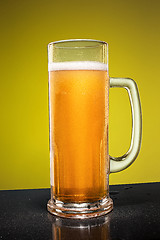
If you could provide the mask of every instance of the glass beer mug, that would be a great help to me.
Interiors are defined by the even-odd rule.
[[[136,158],[139,152],[141,143],[141,126],[142,124],[140,100],[137,85],[132,79],[126,78],[110,78],[108,72],[108,45],[106,42],[94,40],[77,39],[73,40],[68,40],[53,42],[48,45],[49,91],[49,107],[50,129],[50,168],[51,190],[51,198],[47,204],[47,208],[49,212],[55,215],[68,218],[76,218],[80,219],[100,216],[110,212],[113,208],[113,204],[112,200],[109,196],[109,173],[121,171],[129,166]],[[108,147],[108,129],[109,107],[109,88],[114,87],[122,87],[127,89],[131,105],[132,117],[132,131],[131,144],[129,150],[122,157],[113,157],[109,156]]]

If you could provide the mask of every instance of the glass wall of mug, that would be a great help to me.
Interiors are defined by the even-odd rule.
[[[108,133],[108,102],[109,96],[108,53],[108,46],[106,42],[91,40],[69,40],[50,43],[48,46],[49,92],[50,135],[50,164],[51,186],[51,199],[48,203],[48,210],[52,213],[56,215],[72,218],[84,218],[102,215],[112,210],[113,204],[109,196],[109,183],[108,179],[109,175]]]

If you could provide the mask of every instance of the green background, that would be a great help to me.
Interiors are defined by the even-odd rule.
[[[49,173],[49,155],[48,100],[47,43],[61,39],[84,38],[102,40],[109,43],[109,72],[111,77],[131,77],[138,83],[142,105],[143,123],[143,134],[141,151],[135,163],[121,173],[110,174],[110,184],[153,182],[160,181],[160,162],[159,158],[160,152],[159,142],[160,124],[160,114],[159,110],[160,98],[160,80],[159,76],[160,52],[160,1],[152,0],[114,0],[110,1],[104,0],[95,1],[87,0],[76,1],[26,0],[6,0],[0,2],[0,22],[1,26],[0,53],[1,76],[0,81],[0,102],[1,106],[0,123],[0,189],[43,188],[50,186]],[[109,147],[110,155],[115,156],[121,155],[127,151],[130,144],[131,130],[131,118],[130,107],[127,92],[122,89],[110,89],[110,106]]]

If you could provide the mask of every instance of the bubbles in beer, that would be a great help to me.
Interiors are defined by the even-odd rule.
[[[106,174],[109,170],[108,147],[108,103],[109,77],[107,73],[107,65],[99,62],[91,61],[75,61],[73,62],[50,63],[49,68],[49,90],[50,112],[50,134],[51,168],[51,188],[55,199],[64,202],[68,202],[77,203],[84,202],[88,203],[98,201],[107,195],[108,189]]]
[[[99,70],[104,71],[108,70],[107,64],[101,63],[102,62],[92,61],[69,61],[71,62],[67,61],[69,62],[57,62],[49,63],[48,67],[48,71],[52,71],[67,70]]]

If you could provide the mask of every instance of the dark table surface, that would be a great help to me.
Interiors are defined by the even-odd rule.
[[[25,239],[29,240],[40,239],[46,240],[50,239],[61,240],[61,239],[68,240],[76,240],[83,239],[100,240],[104,239],[109,240],[137,240],[141,239],[150,240],[156,240],[160,239],[160,183],[151,183],[147,184],[117,185],[110,186],[110,195],[114,203],[114,210],[106,216],[87,220],[71,220],[55,217],[46,211],[46,206],[47,202],[50,197],[50,189],[26,190],[22,190],[0,191],[0,240],[3,239]]]

